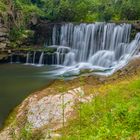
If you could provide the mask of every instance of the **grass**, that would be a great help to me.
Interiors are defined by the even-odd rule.
[[[71,121],[65,129],[65,132],[64,139],[71,140],[108,140],[139,140],[140,138],[140,78],[135,78],[137,79],[124,80],[123,82],[111,85],[111,84],[105,88],[103,88],[104,90],[104,94],[102,94],[93,99],[92,102],[84,104],[81,105],[80,110],[78,110],[79,114],[75,120]]]

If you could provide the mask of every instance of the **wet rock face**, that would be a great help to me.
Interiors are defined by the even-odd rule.
[[[1,16],[0,18],[0,49],[3,49],[7,47],[9,43],[9,35],[8,30],[5,25],[3,20]]]
[[[137,21],[133,23],[133,27],[138,31],[140,31],[140,21]]]

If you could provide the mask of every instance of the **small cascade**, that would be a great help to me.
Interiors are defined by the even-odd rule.
[[[71,51],[71,48],[63,46],[59,46],[57,49],[57,51],[53,54],[55,54],[55,58],[53,56],[53,63],[55,59],[56,58],[56,64],[58,65],[62,65],[65,59],[65,55]]]
[[[121,59],[119,58],[124,55],[126,51],[127,47],[128,44],[122,43],[120,43],[116,49],[115,47],[115,59],[117,60]]]
[[[30,62],[30,52],[28,52],[26,58],[26,64],[28,65]]]
[[[75,57],[76,59],[75,54],[76,53],[70,52],[66,54],[65,59],[63,65],[66,66],[71,66],[75,64],[76,64]]]
[[[66,53],[70,52],[71,48],[63,46],[59,46],[57,49],[57,52],[62,53]]]
[[[112,65],[115,60],[115,55],[113,51],[101,50],[103,51],[99,51],[90,58],[88,62],[95,66],[107,67],[108,68],[112,66]]]
[[[42,65],[43,63],[44,56],[44,52],[42,52],[39,59],[39,65]]]
[[[137,34],[134,40],[129,44],[128,45],[126,49],[126,53],[131,55],[131,56],[139,52],[140,48],[140,33],[137,33]]]
[[[56,26],[54,26],[52,36],[52,44],[55,45],[56,44],[56,40],[57,30]]]

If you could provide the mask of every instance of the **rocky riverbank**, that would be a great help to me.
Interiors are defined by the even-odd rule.
[[[43,137],[44,139],[50,137],[57,137],[58,139],[62,135],[56,131],[67,125],[70,120],[75,118],[77,114],[75,107],[80,103],[85,103],[90,101],[97,96],[104,95],[104,91],[110,86],[119,83],[123,83],[128,81],[125,79],[132,79],[130,80],[137,79],[140,74],[140,57],[133,59],[124,69],[120,70],[113,75],[109,77],[105,77],[91,76],[78,78],[71,81],[57,80],[51,85],[45,89],[32,94],[17,107],[11,114],[7,120],[4,128],[0,134],[0,139],[7,140],[12,140],[16,137],[17,139],[23,136],[25,132],[32,137]]]

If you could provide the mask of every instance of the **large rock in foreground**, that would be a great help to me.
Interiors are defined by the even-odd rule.
[[[54,131],[59,129],[65,126],[67,121],[73,119],[75,112],[74,105],[75,105],[81,102],[89,102],[94,97],[92,96],[85,96],[82,87],[80,87],[71,90],[53,95],[46,95],[48,94],[44,92],[46,91],[41,91],[39,94],[37,93],[29,97],[20,105],[16,111],[15,121],[11,123],[0,135],[0,139],[6,140],[10,140],[13,138],[12,137],[11,133],[15,133],[18,139],[20,136],[20,132],[22,128],[20,127],[26,126],[28,123],[31,127],[33,132],[34,131],[39,129],[47,128],[48,131]],[[14,125],[15,122],[16,121],[18,125]]]

